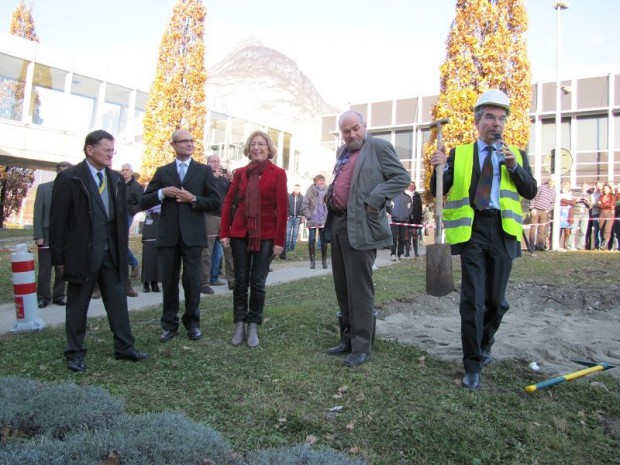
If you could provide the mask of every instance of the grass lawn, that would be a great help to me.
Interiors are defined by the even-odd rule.
[[[162,345],[158,340],[160,307],[131,314],[137,347],[152,354],[148,362],[135,364],[113,361],[111,336],[105,319],[92,320],[86,340],[88,372],[82,376],[70,373],[63,362],[64,330],[58,327],[38,333],[0,337],[0,376],[15,375],[50,381],[72,380],[79,384],[99,386],[124,399],[129,412],[179,411],[218,430],[238,452],[310,442],[366,457],[375,465],[436,464],[620,464],[620,382],[604,374],[529,394],[522,387],[546,378],[523,367],[522,362],[502,361],[485,370],[483,390],[473,393],[458,386],[463,373],[460,364],[436,360],[415,347],[376,340],[372,361],[354,370],[341,366],[341,358],[324,355],[325,349],[339,341],[335,315],[336,303],[330,275],[269,287],[267,291],[266,320],[260,331],[261,345],[255,349],[232,347],[228,342],[233,330],[230,296],[211,296],[202,302],[204,338],[195,343],[182,336]],[[596,279],[598,284],[617,283],[620,254],[579,253],[575,254],[546,253],[544,260],[517,260],[511,282],[527,278],[545,284],[570,283],[572,279]],[[415,299],[424,289],[424,260],[411,260],[380,269],[375,275],[378,307],[398,299]],[[0,299],[7,303],[4,288],[9,287],[3,254],[0,275],[3,292]],[[594,272],[602,267],[617,271],[608,279]],[[334,406],[343,406],[339,413],[329,411]]]

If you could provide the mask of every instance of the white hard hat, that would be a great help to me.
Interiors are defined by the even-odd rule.
[[[478,109],[481,106],[495,106],[503,108],[510,114],[510,102],[508,97],[505,93],[500,90],[496,89],[492,89],[484,92],[478,99],[475,105],[474,110]]]

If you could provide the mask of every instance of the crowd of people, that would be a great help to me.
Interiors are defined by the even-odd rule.
[[[150,356],[136,348],[127,310],[127,298],[136,295],[128,277],[141,278],[143,292],[162,292],[161,343],[168,343],[183,329],[192,342],[202,338],[200,295],[213,293],[211,286],[226,285],[232,290],[232,346],[259,346],[259,330],[265,319],[266,281],[274,256],[284,260],[295,249],[301,225],[307,230],[310,268],[315,269],[317,248],[324,270],[331,251],[332,278],[339,311],[340,343],[326,350],[327,355],[344,357],[342,364],[353,368],[371,360],[375,321],[373,270],[378,248],[390,248],[392,261],[419,255],[420,236],[425,224],[421,197],[391,144],[367,133],[364,115],[349,109],[337,120],[343,143],[337,151],[331,184],[319,173],[303,195],[298,184],[288,193],[286,172],[272,162],[278,151],[268,132],[253,131],[242,149],[249,162],[229,174],[216,154],[208,157],[206,165],[194,159],[195,141],[191,132],[181,128],[171,133],[170,144],[176,158],[157,169],[145,190],[135,179],[131,165],[125,164],[120,174],[112,170],[115,137],[103,130],[90,132],[84,141],[85,160],[77,165],[58,164],[56,181],[39,186],[36,207],[41,219],[35,219],[35,238],[39,251],[39,307],[45,307],[50,302],[66,306],[66,344],[64,353],[69,371],[85,372],[85,344],[87,308],[96,288],[100,292],[114,338],[114,358],[142,362]],[[513,260],[520,256],[525,214],[522,210],[522,198],[530,201],[529,245],[541,251],[548,248],[549,226],[556,194],[553,177],[538,187],[525,152],[503,142],[503,132],[510,113],[510,99],[497,88],[481,94],[473,110],[478,139],[445,152],[442,147],[432,154],[431,194],[436,194],[439,169],[446,198],[443,217],[445,240],[461,258],[462,281],[459,307],[464,371],[463,388],[480,389],[482,369],[493,361],[492,347],[503,317],[510,307],[505,295]],[[605,249],[620,245],[619,197],[614,183],[583,184],[577,193],[563,182],[560,197],[560,242],[564,249]],[[128,231],[136,213],[145,212],[142,233],[142,267],[129,248]],[[53,293],[50,286],[52,266],[57,271]],[[179,298],[179,281],[185,293],[184,309]],[[61,278],[68,283],[66,296]],[[221,267],[226,279],[219,279]]]
[[[583,182],[579,188],[573,188],[569,182],[563,182],[560,187],[559,232],[559,251],[589,250],[620,251],[620,192],[614,182],[610,181],[604,183],[599,181],[592,185]],[[530,223],[528,247],[531,252],[551,250],[553,211],[556,200],[555,181],[552,177],[539,187],[536,197],[530,201]]]

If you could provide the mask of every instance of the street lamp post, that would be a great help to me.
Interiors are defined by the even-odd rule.
[[[568,8],[568,3],[559,1],[552,5],[556,11],[556,87],[555,105],[556,107],[555,120],[555,147],[553,161],[553,175],[555,179],[555,183],[556,199],[553,211],[552,234],[552,250],[558,250],[559,246],[560,224],[560,203],[561,181],[561,140],[562,136],[561,119],[561,97],[562,93],[561,84],[559,73],[560,64],[561,36],[560,12]]]

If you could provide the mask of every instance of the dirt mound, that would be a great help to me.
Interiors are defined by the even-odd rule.
[[[543,371],[550,374],[566,373],[583,368],[571,360],[605,361],[619,367],[606,372],[620,379],[620,285],[604,288],[541,285],[534,282],[521,282],[517,284],[509,284],[507,297],[510,307],[496,336],[493,354],[498,360],[509,358],[520,360],[527,365],[535,360]],[[377,337],[417,346],[439,358],[460,361],[462,357],[460,335],[460,319],[458,309],[460,288],[449,296],[438,298],[422,294],[405,301],[394,302],[381,308],[377,325]]]

